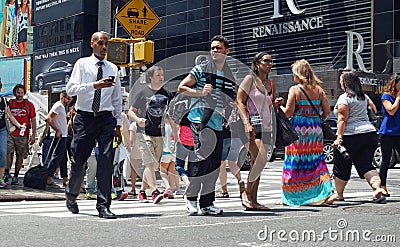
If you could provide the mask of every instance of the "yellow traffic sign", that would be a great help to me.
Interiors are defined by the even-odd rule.
[[[132,38],[142,38],[146,36],[150,31],[154,29],[155,26],[159,24],[160,19],[148,4],[143,0],[131,0],[124,6],[123,6],[115,16],[118,21],[124,28]]]

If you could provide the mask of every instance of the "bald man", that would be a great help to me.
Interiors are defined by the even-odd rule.
[[[91,45],[93,52],[92,56],[79,59],[75,64],[69,81],[66,87],[67,94],[71,96],[77,95],[77,100],[75,106],[77,113],[74,119],[72,149],[73,147],[73,158],[69,183],[66,188],[66,205],[69,211],[75,214],[80,213],[76,199],[79,194],[81,185],[85,174],[86,163],[97,141],[99,148],[99,155],[96,175],[98,188],[96,209],[98,210],[100,218],[112,219],[117,217],[110,211],[111,199],[111,187],[114,150],[112,146],[114,136],[118,144],[122,142],[120,130],[122,105],[121,88],[117,66],[105,60],[108,46],[108,35],[104,32],[95,32],[91,38]]]

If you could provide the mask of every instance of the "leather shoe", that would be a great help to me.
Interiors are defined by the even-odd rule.
[[[75,199],[69,199],[67,196],[66,201],[66,205],[69,211],[74,214],[78,214],[79,212],[78,204],[77,203]]]
[[[116,215],[113,213],[107,208],[100,208],[102,209],[98,209],[99,215],[97,215],[101,218],[108,219],[116,219]]]

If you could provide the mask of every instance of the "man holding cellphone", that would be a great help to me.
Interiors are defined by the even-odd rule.
[[[121,85],[118,75],[118,67],[104,59],[107,53],[108,35],[104,32],[95,32],[91,38],[91,46],[93,50],[93,54],[89,57],[79,59],[75,64],[69,81],[66,87],[68,95],[72,96],[77,95],[77,99],[75,107],[77,111],[74,121],[74,125],[73,129],[74,133],[72,144],[74,150],[71,170],[70,181],[66,188],[66,205],[69,211],[75,214],[79,213],[78,205],[75,198],[79,195],[81,185],[85,174],[86,162],[90,155],[97,141],[99,149],[99,156],[96,175],[98,188],[96,209],[98,210],[100,218],[117,218],[110,210],[111,200],[111,192],[112,172],[114,153],[112,146],[114,136],[119,146],[122,140],[120,131],[122,106]]]

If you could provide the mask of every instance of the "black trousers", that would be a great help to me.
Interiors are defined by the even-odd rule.
[[[67,137],[59,137],[61,138],[54,137],[49,151],[50,160],[48,168],[48,175],[49,177],[53,177],[58,166],[59,168],[60,166],[60,171],[62,179],[63,178],[68,177],[67,170],[67,160],[66,145]]]
[[[111,191],[114,151],[113,153],[112,147],[114,135],[114,131],[116,124],[116,119],[110,112],[99,116],[95,116],[91,113],[78,111],[78,112],[74,119],[74,133],[72,145],[73,156],[69,183],[66,189],[66,196],[75,198],[79,195],[81,185],[83,181],[86,169],[86,163],[97,141],[99,149],[99,156],[97,164],[97,170],[96,174],[98,191],[97,189],[97,203],[96,208],[99,209],[103,207],[109,208],[111,204]]]
[[[392,156],[393,148],[397,150],[400,154],[400,136],[396,136],[382,135],[381,138],[382,161],[380,168],[380,172],[379,172],[381,180],[381,184],[382,186],[386,186],[387,177],[388,169],[390,162],[390,160]]]
[[[215,186],[219,175],[219,171],[222,153],[223,139],[222,131],[217,131],[207,127],[200,131],[198,131],[199,124],[192,123],[191,125],[192,135],[194,139],[196,159],[195,163],[190,161],[189,166],[193,167],[192,177],[190,177],[190,183],[187,189],[187,199],[191,201],[197,201],[198,194],[200,193],[199,205],[201,209],[212,205],[215,200]]]

